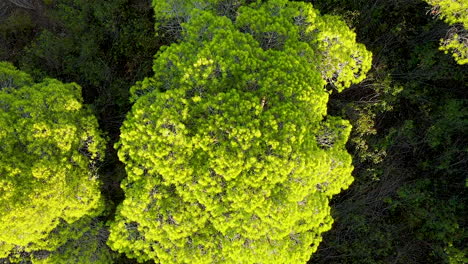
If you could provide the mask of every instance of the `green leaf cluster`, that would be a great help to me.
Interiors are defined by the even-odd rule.
[[[468,3],[464,0],[424,0],[428,3],[433,6],[432,14],[438,16],[447,23],[454,26],[450,28],[445,39],[441,39],[441,45],[440,49],[448,53],[450,51],[457,62],[462,65],[468,63]]]
[[[468,28],[468,6],[465,0],[424,0],[428,3],[433,6],[437,7],[438,10],[435,10],[435,12],[440,12],[440,17],[449,24],[459,23],[463,24],[465,28]]]

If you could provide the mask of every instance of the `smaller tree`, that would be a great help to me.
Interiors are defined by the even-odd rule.
[[[82,231],[70,232],[71,226],[84,217],[90,218],[99,215],[103,207],[99,186],[96,163],[103,157],[105,142],[98,128],[97,120],[88,108],[82,104],[80,87],[75,83],[65,84],[53,79],[48,79],[35,84],[30,76],[16,69],[10,63],[0,62],[0,143],[0,207],[0,258],[9,258],[14,259],[16,254],[53,251]]]

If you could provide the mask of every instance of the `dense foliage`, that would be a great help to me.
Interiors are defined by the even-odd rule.
[[[122,128],[121,140],[118,144],[120,160],[126,165],[128,177],[123,184],[126,198],[117,213],[116,221],[111,227],[110,246],[140,260],[152,259],[164,263],[305,263],[321,241],[321,233],[329,229],[332,221],[329,215],[328,198],[351,184],[351,160],[344,148],[350,129],[348,123],[338,118],[331,117],[325,118],[328,93],[324,88],[326,79],[341,89],[363,78],[370,63],[370,54],[362,46],[355,43],[354,36],[343,22],[332,16],[320,17],[310,4],[290,3],[281,0],[239,8],[234,24],[227,18],[204,11],[192,12],[188,21],[183,24],[180,43],[171,45],[158,54],[153,68],[155,75],[131,89],[135,104]],[[327,34],[335,38],[328,42],[324,40]]]
[[[79,85],[73,84],[64,84],[54,79],[47,79],[39,83],[34,83],[29,75],[15,69],[10,63],[1,62],[0,67],[0,139],[2,143],[0,147],[0,232],[0,258],[15,257],[15,253],[38,251],[53,251],[68,240],[69,227],[84,217],[96,217],[102,210],[102,201],[97,178],[96,162],[102,159],[104,141],[98,128],[97,121],[88,108],[82,105]],[[54,234],[59,232],[61,236]]]
[[[306,20],[300,15],[285,21],[294,26],[285,31],[288,38],[294,37],[296,25],[311,29],[307,43],[315,53],[313,73],[317,78],[300,89],[315,87],[318,79],[323,79],[330,94],[326,108],[328,113],[341,118],[326,117],[320,122],[319,146],[321,153],[329,151],[328,144],[337,138],[344,140],[346,134],[334,134],[342,118],[350,121],[352,128],[346,148],[352,156],[354,182],[348,189],[331,199],[330,209],[334,222],[311,258],[310,263],[468,263],[466,222],[468,218],[466,169],[468,165],[468,111],[466,53],[466,34],[467,2],[462,0],[302,0],[315,5],[306,13],[315,18]],[[269,1],[241,0],[173,0],[159,1],[137,0],[0,0],[0,61],[10,61],[22,72],[2,62],[3,76],[11,76],[1,82],[16,87],[40,87],[51,86],[72,89],[75,85],[63,83],[77,82],[82,89],[72,92],[81,105],[81,95],[85,104],[78,112],[94,113],[101,129],[110,136],[105,153],[99,146],[100,160],[90,171],[100,178],[92,180],[102,193],[98,207],[72,223],[59,218],[59,224],[44,238],[22,247],[0,242],[0,263],[137,263],[123,254],[117,254],[108,248],[109,224],[124,220],[114,210],[124,199],[124,191],[118,186],[127,174],[112,144],[118,140],[122,122],[127,114],[139,128],[155,124],[142,124],[137,115],[156,114],[159,108],[148,111],[127,113],[133,103],[142,109],[159,102],[159,96],[174,94],[174,88],[187,91],[187,81],[199,84],[204,74],[212,72],[214,66],[227,59],[220,53],[230,51],[205,40],[210,47],[217,47],[216,59],[202,60],[196,68],[193,64],[210,53],[197,42],[182,60],[177,54],[165,58],[182,63],[169,69],[153,60],[154,55],[171,54],[173,47],[159,49],[163,45],[178,43],[180,49],[186,50],[183,23],[192,21],[194,8],[220,16],[226,16],[235,30],[223,33],[227,36],[239,36],[239,32],[255,37],[247,41],[249,49],[260,47],[262,56],[249,56],[249,60],[262,61],[262,65],[245,65],[246,69],[261,69],[279,72],[287,68],[300,70],[293,77],[301,76],[306,65],[278,66],[265,54],[273,54],[282,61],[289,61],[291,56],[279,55],[285,52],[281,35],[274,33],[284,27],[283,20],[257,4]],[[235,112],[225,109],[212,98],[213,90],[203,91],[198,101],[194,90],[174,98],[193,120],[178,120],[186,125],[183,131],[198,132],[193,126],[201,122],[199,118],[220,114],[202,108],[210,103],[213,109]],[[256,99],[242,97],[243,91],[229,101],[245,102],[262,112],[257,117],[285,102],[287,98],[265,97],[257,91],[249,91]],[[372,67],[360,83],[360,74],[352,64],[361,65],[352,55],[362,56],[355,47],[355,38],[373,52]],[[53,193],[58,185],[29,184],[31,179],[37,183],[44,180],[30,175],[24,178],[14,178],[28,185],[15,186],[32,192],[42,190]],[[163,90],[161,84],[176,67],[186,67],[196,74],[182,82],[169,82]],[[136,221],[125,226],[130,240],[141,235]],[[19,142],[10,154],[0,155],[12,168],[12,158],[28,155],[17,151]],[[1,140],[4,149],[15,135],[2,124],[0,130],[7,141]],[[138,176],[130,174],[123,184],[127,191],[137,188],[129,182]],[[18,109],[15,127],[29,117]],[[274,135],[275,131],[261,131],[261,138],[252,133],[252,141],[257,142],[265,135]],[[9,222],[7,226],[0,225],[0,229],[11,233],[16,226]],[[153,76],[129,89],[136,82],[151,74],[152,64],[156,70]],[[175,129],[168,127],[158,131],[170,137]],[[0,186],[0,197],[19,194],[13,191],[4,191]],[[40,102],[31,100],[30,107],[41,111]],[[227,80],[232,77],[212,74],[208,78]],[[352,86],[337,79],[342,71]],[[7,178],[3,164],[0,168],[0,181]],[[20,218],[33,209],[25,207],[25,211],[16,210]],[[238,16],[244,12],[244,27],[239,27]],[[135,193],[135,201],[143,201],[141,208],[147,200]],[[277,83],[269,95],[286,84]],[[219,127],[224,128],[233,122],[226,119]],[[195,157],[192,151],[177,157]],[[202,160],[192,159],[193,164],[202,164]],[[34,96],[47,102],[48,96]],[[46,124],[52,115],[43,115]],[[253,3],[258,7],[252,9],[245,6]],[[232,52],[243,52],[235,45]],[[293,51],[301,48],[289,43]],[[348,61],[342,65],[333,64],[342,60]],[[10,212],[2,211],[0,217],[7,216]],[[230,64],[223,69],[237,69]],[[218,144],[225,149],[235,147]],[[155,133],[144,130],[143,135]],[[19,101],[30,101],[27,96]],[[226,90],[234,84],[229,81]],[[97,187],[91,193],[99,194]],[[224,39],[219,43],[231,43]],[[184,68],[178,74],[187,73]],[[295,144],[289,143],[294,151]]]

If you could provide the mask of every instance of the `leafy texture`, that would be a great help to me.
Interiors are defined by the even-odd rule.
[[[321,241],[321,233],[331,228],[332,221],[327,200],[351,184],[351,158],[344,146],[351,129],[349,122],[333,117],[325,118],[328,93],[325,89],[325,76],[336,69],[347,68],[336,73],[337,84],[342,88],[358,80],[347,75],[346,71],[358,71],[363,75],[362,68],[352,66],[356,49],[364,55],[358,58],[368,66],[370,53],[355,43],[343,22],[327,29],[342,26],[331,46],[342,46],[343,55],[325,54],[315,38],[315,27],[326,29],[327,25],[314,25],[317,14],[310,5],[275,1],[240,8],[235,22],[207,11],[195,10],[187,23],[183,24],[182,41],[164,49],[158,54],[153,67],[155,75],[132,87],[131,92],[135,103],[121,129],[121,139],[117,145],[120,159],[126,166],[128,177],[122,184],[126,197],[118,209],[115,222],[111,226],[109,243],[112,248],[140,261],[151,260],[162,263],[305,263]],[[307,26],[296,25],[294,18],[302,15],[311,23]],[[301,39],[300,30],[312,30]],[[324,62],[330,64],[331,68],[323,68]],[[338,41],[342,34],[346,40]]]
[[[281,49],[286,41],[291,45],[297,42],[308,44],[314,51],[316,56],[321,56],[319,68],[323,78],[339,91],[363,80],[371,65],[371,53],[365,49],[364,45],[356,43],[356,36],[338,16],[327,15],[321,16],[318,11],[309,4],[300,2],[290,3],[286,1],[269,1],[263,4],[257,3],[246,6],[251,1],[243,0],[219,0],[201,1],[193,0],[189,1],[171,0],[164,1],[153,1],[158,26],[162,31],[175,37],[181,38],[182,24],[190,19],[192,15],[190,11],[195,8],[199,10],[207,10],[221,16],[226,16],[233,20],[238,29],[252,35],[264,49]]]
[[[1,62],[0,67],[0,147],[0,258],[14,257],[15,253],[38,251],[53,251],[69,239],[69,226],[84,217],[91,217],[100,213],[102,205],[96,171],[96,163],[102,156],[104,143],[95,118],[81,102],[80,87],[74,83],[64,84],[54,79],[46,79],[40,83],[33,83],[28,75],[15,69],[11,64]]]
[[[167,37],[175,39],[181,38],[182,24],[189,20],[193,9],[209,11],[221,16],[226,16],[232,19],[236,17],[237,10],[240,6],[256,1],[248,0],[171,0],[157,1],[152,1],[155,13],[156,23],[156,27],[160,33]]]
[[[58,264],[67,263],[86,264],[90,263],[97,264],[106,264],[113,263],[113,257],[114,255],[106,244],[108,232],[101,222],[97,219],[91,219],[84,217],[67,228],[69,232],[67,235],[68,241],[52,252],[43,251],[41,252],[37,252],[33,255],[32,262],[34,264]]]
[[[464,64],[468,63],[468,2],[465,0],[424,0],[433,6],[431,14],[438,16],[452,26],[447,33],[446,37],[441,40],[441,49],[447,53],[452,52],[455,59],[459,64]]]

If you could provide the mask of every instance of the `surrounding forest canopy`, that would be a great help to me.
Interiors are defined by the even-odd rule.
[[[2,0],[0,10],[0,263],[273,263],[468,263],[467,201],[468,173],[468,4],[466,0],[312,0],[308,1],[262,0]]]

